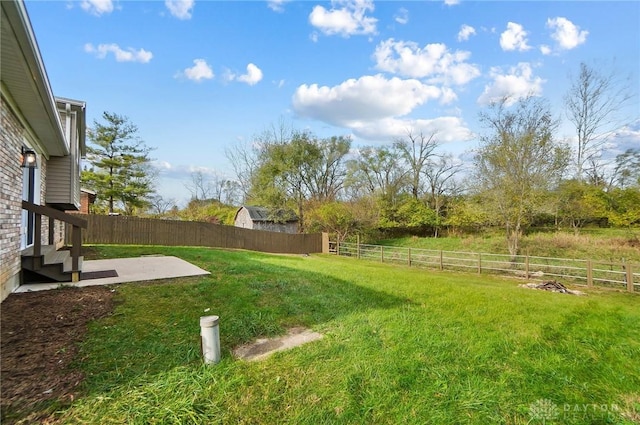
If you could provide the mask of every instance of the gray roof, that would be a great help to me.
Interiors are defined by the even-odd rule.
[[[239,209],[239,212],[243,207],[247,210],[252,221],[257,222],[274,222],[273,216],[268,208],[256,206],[244,206]],[[296,222],[299,220],[293,212],[289,212],[289,216],[294,217],[285,221],[289,222]]]

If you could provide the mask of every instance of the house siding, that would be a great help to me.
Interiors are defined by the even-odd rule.
[[[47,193],[46,202],[49,204],[56,204],[79,207],[80,206],[79,167],[78,136],[77,125],[78,125],[76,112],[68,111],[59,108],[58,113],[62,126],[63,132],[70,150],[70,155],[62,157],[52,157],[49,162],[49,169],[47,183]]]
[[[0,270],[0,283],[1,287],[0,300],[4,300],[19,284],[20,260],[20,239],[22,186],[15,183],[22,181],[22,170],[19,165],[21,150],[23,143],[23,129],[18,118],[14,115],[3,95],[1,101],[0,157]]]

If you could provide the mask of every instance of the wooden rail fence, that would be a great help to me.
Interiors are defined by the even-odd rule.
[[[594,285],[613,287],[633,292],[640,291],[640,265],[626,262],[614,262],[519,255],[513,257],[509,255],[471,252],[462,252],[373,245],[356,243],[330,242],[329,252],[336,255],[421,267],[427,267],[442,270],[474,271],[478,273],[496,273],[512,275],[534,280],[569,279],[579,284],[585,284],[590,287]]]
[[[200,246],[241,249],[275,253],[301,254],[322,252],[323,246],[322,242],[323,238],[322,234],[290,234],[247,229],[237,227],[199,222],[153,219],[125,216],[109,216],[76,214],[87,221],[87,228],[82,234],[82,242],[88,244],[114,244],[184,246]],[[66,242],[70,241],[68,233]]]

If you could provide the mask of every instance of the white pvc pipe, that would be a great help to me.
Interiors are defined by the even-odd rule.
[[[216,316],[204,316],[200,318],[202,352],[205,364],[218,363],[220,360],[221,355],[220,353],[219,330],[218,322],[220,317]]]

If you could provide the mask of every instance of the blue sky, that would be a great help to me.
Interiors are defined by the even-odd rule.
[[[608,145],[610,155],[640,144],[640,2],[553,1],[400,1],[342,0],[330,2],[310,1],[217,1],[194,0],[118,1],[113,0],[25,1],[53,91],[58,96],[86,101],[89,125],[105,111],[126,115],[139,127],[139,136],[154,150],[152,156],[161,172],[157,184],[159,194],[183,203],[190,197],[184,186],[195,169],[233,179],[233,172],[223,152],[234,145],[248,143],[259,133],[283,120],[298,129],[307,129],[319,136],[351,135],[354,147],[387,145],[408,131],[437,132],[441,150],[469,158],[481,132],[477,115],[491,101],[509,94],[515,98],[530,93],[548,98],[558,117],[565,119],[557,137],[570,139],[573,133],[562,108],[562,98],[581,61],[626,78],[635,97],[625,105],[620,117],[628,123]]]

